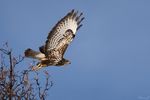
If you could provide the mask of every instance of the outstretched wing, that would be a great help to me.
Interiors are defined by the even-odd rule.
[[[61,39],[55,49],[57,51],[58,51],[61,56],[61,58],[62,58],[68,46],[75,36],[73,33],[73,31],[69,29],[69,30],[66,31],[64,36],[65,37]]]
[[[63,55],[68,46],[73,39],[77,30],[83,25],[79,23],[81,23],[81,21],[85,18],[80,16],[82,16],[82,14],[81,12],[78,16],[78,11],[76,12],[73,10],[70,12],[63,18],[59,21],[58,22],[53,28],[50,32],[47,38],[47,40],[45,46],[45,54],[49,54],[49,52],[50,52],[55,49],[56,50],[62,50],[61,53]],[[47,56],[49,55],[45,55]]]

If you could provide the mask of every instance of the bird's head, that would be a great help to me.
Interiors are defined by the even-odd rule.
[[[72,63],[68,60],[63,58],[63,59],[56,64],[56,66],[61,66],[70,64]]]
[[[72,63],[68,60],[66,59],[62,60],[64,61],[64,65],[70,64]]]

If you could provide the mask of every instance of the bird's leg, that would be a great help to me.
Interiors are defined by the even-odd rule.
[[[41,63],[38,63],[37,66],[33,66],[32,69],[34,71],[36,71],[42,68],[42,67]]]

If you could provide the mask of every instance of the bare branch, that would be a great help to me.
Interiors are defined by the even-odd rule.
[[[52,87],[52,81],[50,81],[50,75],[46,71],[44,72],[46,76],[45,85],[43,86],[44,85],[40,83],[39,74],[38,72],[35,72],[31,70],[31,68],[27,69],[28,70],[18,71],[16,73],[16,69],[15,66],[20,64],[20,63],[24,61],[24,57],[20,55],[17,57],[16,57],[12,55],[12,51],[13,50],[9,49],[8,43],[5,43],[3,46],[3,48],[0,48],[0,92],[1,90],[0,96],[0,100],[7,100],[5,99],[14,100],[35,100],[39,99],[41,100],[45,100],[45,99],[47,95],[48,90]],[[34,73],[36,73],[35,79],[31,81],[31,79],[30,79]]]

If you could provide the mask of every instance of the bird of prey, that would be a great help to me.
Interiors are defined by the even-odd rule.
[[[79,13],[73,9],[72,11],[71,11],[59,21],[57,23],[52,29],[49,33],[46,41],[45,44],[40,47],[39,46],[39,51],[35,51],[29,48],[25,50],[24,55],[25,53],[25,57],[33,58],[34,59],[38,59],[39,61],[36,66],[35,66],[31,69],[35,70],[38,70],[43,67],[52,66],[62,66],[67,64],[71,64],[69,63],[71,62],[63,57],[66,50],[68,46],[74,38],[76,34],[76,32],[82,25],[81,23],[84,18],[83,16],[82,18],[83,13]]]

